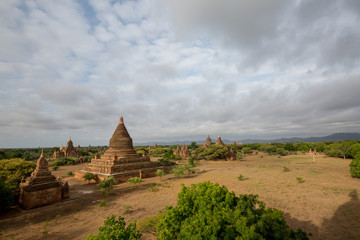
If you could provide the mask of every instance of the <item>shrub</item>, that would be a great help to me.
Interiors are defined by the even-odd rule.
[[[179,166],[178,167],[171,170],[171,174],[172,173],[177,177],[179,177],[185,174],[184,169],[183,167]]]
[[[109,177],[105,179],[98,184],[98,187],[103,195],[108,194],[110,194],[110,191],[115,187],[113,186],[117,184],[117,182],[113,177]]]
[[[103,227],[99,227],[99,230],[98,235],[88,235],[87,240],[100,240],[107,239],[111,240],[122,239],[127,239],[131,240],[135,239],[139,239],[142,235],[138,229],[136,227],[136,222],[130,222],[127,227],[124,218],[120,216],[116,219],[115,215],[111,215],[111,217],[106,217],[108,218],[104,221],[104,225]]]
[[[197,149],[196,150],[196,154],[200,160],[201,159],[213,160],[220,159],[225,159],[228,154],[228,151],[225,146],[213,144],[209,145],[211,146],[205,147],[201,147]]]
[[[159,146],[156,148],[151,148],[149,151],[149,155],[153,157],[159,157],[163,156],[164,153],[169,152],[169,148],[167,147],[163,147]]]
[[[301,183],[303,182],[303,178],[301,177],[296,177],[296,178],[300,184]]]
[[[72,171],[69,171],[65,174],[68,176],[73,176],[74,175]]]
[[[157,238],[161,240],[174,239],[308,239],[307,235],[301,230],[295,232],[290,229],[282,215],[281,211],[274,209],[268,209],[263,202],[257,200],[257,195],[240,195],[236,197],[234,192],[229,192],[225,186],[220,187],[218,184],[213,184],[209,182],[204,182],[197,184],[192,184],[190,188],[183,185],[178,197],[178,201],[175,207],[167,207],[167,211],[157,226],[158,230]]]
[[[285,172],[289,172],[290,170],[288,167],[284,166],[283,171]]]
[[[139,229],[142,233],[150,233],[154,235],[156,234],[156,227],[159,223],[161,219],[164,215],[165,214],[160,211],[159,211],[158,215],[154,216],[151,216],[144,219],[140,221],[138,225]]]
[[[157,175],[155,176],[162,177],[166,175],[166,174],[162,169],[158,169],[155,174]]]
[[[248,179],[241,174],[237,177],[239,181],[242,181]]]
[[[91,180],[95,180],[96,178],[97,177],[93,174],[88,172],[83,175],[84,180],[88,181],[89,184]]]
[[[157,160],[158,167],[159,166],[171,166],[176,164],[175,162],[161,158]]]
[[[284,148],[277,148],[276,151],[276,153],[280,155],[281,156],[286,156],[287,154],[287,153]]]
[[[177,160],[182,158],[180,156],[173,153],[173,150],[168,150],[168,151],[164,153],[162,157],[166,160]]]
[[[80,162],[81,161],[77,158],[70,158],[64,157],[66,158],[60,158],[56,159],[54,163],[53,162],[53,166],[57,166],[72,165],[79,164]]]
[[[106,207],[107,205],[106,201],[104,200],[100,200],[99,205],[101,207]]]
[[[355,157],[350,164],[350,172],[352,177],[356,177],[360,178],[360,153],[357,153],[355,156]]]
[[[131,187],[134,188],[136,187],[136,184],[143,182],[143,179],[139,177],[132,177],[134,178],[130,178],[126,181],[133,184]]]
[[[195,166],[194,157],[190,157],[188,160],[188,165],[192,166],[193,168]]]

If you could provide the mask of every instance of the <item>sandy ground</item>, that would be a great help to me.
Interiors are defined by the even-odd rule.
[[[276,208],[282,210],[287,221],[293,229],[302,228],[307,232],[313,233],[311,239],[360,239],[360,203],[356,193],[360,193],[360,179],[351,178],[349,171],[350,160],[331,158],[316,156],[316,163],[312,163],[312,157],[308,155],[293,155],[280,158],[259,153],[258,155],[247,156],[244,160],[231,162],[223,161],[200,161],[196,174],[177,179],[171,174],[161,178],[157,177],[146,179],[134,189],[129,183],[118,184],[111,195],[102,197],[95,183],[88,184],[84,181],[73,177],[63,178],[70,183],[70,200],[30,210],[15,208],[0,215],[0,239],[83,239],[90,233],[97,233],[98,227],[103,225],[104,219],[112,214],[124,216],[127,222],[134,220],[139,221],[147,217],[155,215],[167,205],[176,205],[177,196],[182,184],[188,185],[204,181],[218,182],[237,194],[251,193],[259,195],[259,199],[265,202],[268,207]],[[75,166],[64,166],[53,172],[55,176],[65,176],[66,172],[84,168],[84,164]],[[156,239],[152,234],[144,234],[142,239]],[[99,200],[106,200],[107,206],[102,208],[99,204]],[[241,174],[248,179],[241,181],[236,178]],[[303,177],[303,182],[299,183],[296,177]],[[285,165],[290,171],[284,171]],[[159,186],[152,187],[155,183]]]

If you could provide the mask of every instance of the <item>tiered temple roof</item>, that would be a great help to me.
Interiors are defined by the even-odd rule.
[[[37,161],[37,165],[30,177],[20,184],[20,191],[19,204],[26,209],[32,208],[44,205],[61,200],[63,198],[68,197],[68,189],[69,187],[67,183],[63,184],[60,180],[57,180],[55,176],[49,171],[48,167],[48,163],[42,150],[42,153]]]

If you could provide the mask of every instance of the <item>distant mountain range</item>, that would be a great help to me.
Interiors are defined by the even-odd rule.
[[[313,137],[301,138],[297,137],[289,138],[284,138],[268,140],[260,139],[253,139],[233,140],[229,140],[223,139],[223,142],[227,144],[233,143],[234,141],[245,144],[246,143],[272,143],[277,142],[282,143],[297,142],[312,142],[337,141],[352,140],[356,140],[360,141],[360,133],[335,133],[330,135],[321,137]],[[136,143],[133,145],[140,146],[146,146],[150,145],[151,146],[155,144],[162,145],[175,145],[192,144],[190,143],[194,141],[179,141],[163,142],[159,142],[156,141],[152,142],[140,143]],[[204,137],[204,140],[196,140],[197,144],[201,144],[206,141]]]

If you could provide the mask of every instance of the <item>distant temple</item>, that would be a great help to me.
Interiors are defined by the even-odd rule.
[[[209,135],[208,135],[206,139],[205,143],[202,144],[202,146],[207,147],[212,143],[212,141]]]
[[[109,142],[109,149],[105,151],[104,155],[94,157],[86,168],[75,173],[75,177],[81,178],[85,173],[89,172],[97,176],[97,180],[102,180],[108,177],[113,176],[118,182],[124,182],[133,177],[142,177],[142,178],[155,176],[156,169],[159,169],[156,162],[151,162],[149,157],[147,155],[139,156],[133,146],[132,138],[130,136],[124,124],[123,117],[121,117],[118,125]]]
[[[223,145],[225,145],[222,141],[221,137],[219,135],[216,143],[214,144],[219,145],[225,146]]]
[[[65,148],[62,147],[64,146],[61,146],[59,151],[55,151],[53,156],[55,159],[65,157],[78,157],[79,155],[79,145],[76,149],[73,145],[73,141],[72,143],[71,137],[70,137]]]
[[[20,191],[19,202],[20,206],[26,209],[29,209],[49,204],[60,200],[69,197],[69,186],[67,182],[63,183],[53,175],[51,173],[48,168],[48,163],[44,156],[43,151],[42,151],[41,155],[37,161],[37,165],[30,177],[23,181],[20,185]]]
[[[191,154],[189,150],[188,151],[188,146],[185,144],[184,144],[181,149],[180,151],[180,155],[182,159],[186,159],[191,157]]]

